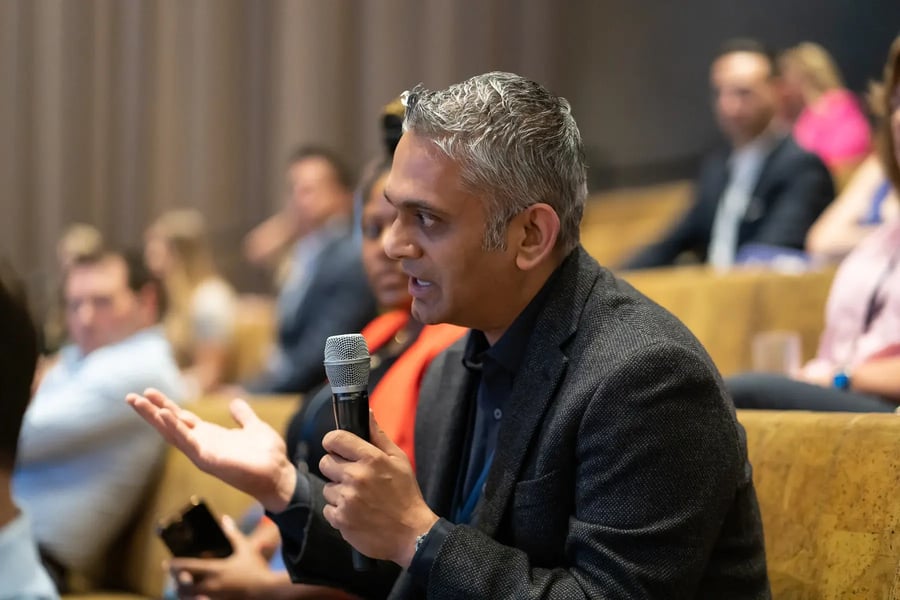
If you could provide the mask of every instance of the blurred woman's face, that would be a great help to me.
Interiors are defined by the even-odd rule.
[[[388,173],[384,173],[376,180],[364,205],[362,213],[362,258],[369,282],[378,303],[383,309],[408,309],[411,304],[411,297],[408,290],[408,278],[401,269],[399,262],[388,257],[385,253],[382,241],[384,235],[388,230],[396,217],[397,211],[384,197],[384,188]]]
[[[165,238],[156,231],[151,228],[145,236],[144,257],[145,263],[148,269],[157,277],[161,278],[165,276],[171,267],[173,260],[172,252]]]

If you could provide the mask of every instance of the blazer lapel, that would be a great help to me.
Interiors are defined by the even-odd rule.
[[[475,520],[477,527],[492,537],[499,527],[532,444],[543,422],[546,412],[554,400],[556,391],[567,368],[568,358],[562,348],[567,340],[575,333],[578,321],[599,269],[594,261],[579,247],[573,260],[565,262],[552,291],[529,339],[530,348],[527,352],[522,366],[513,383],[512,393],[499,432],[494,458],[485,486],[483,498],[476,509]],[[593,270],[594,277],[584,276],[587,269]]]
[[[441,359],[445,361],[445,368],[441,368],[441,376],[436,389],[420,394],[420,398],[434,399],[426,406],[420,405],[417,411],[416,446],[416,462],[424,499],[437,514],[449,518],[457,476],[468,424],[466,391],[469,378],[462,362],[466,337],[447,349]]]

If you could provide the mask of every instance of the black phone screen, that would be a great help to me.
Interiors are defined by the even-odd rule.
[[[163,541],[175,557],[222,558],[228,556],[233,552],[232,545],[222,530],[220,525],[202,500],[192,499],[191,504],[187,507],[176,517],[160,524],[158,528],[158,532]]]

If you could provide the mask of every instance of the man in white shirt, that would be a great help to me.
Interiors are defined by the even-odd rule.
[[[719,269],[727,269],[740,259],[741,249],[750,245],[799,250],[803,248],[807,230],[835,195],[830,173],[818,157],[801,149],[776,117],[780,100],[775,60],[765,47],[752,40],[735,40],[725,45],[712,64],[710,75],[715,114],[719,128],[728,143],[728,148],[708,156],[703,164],[697,185],[695,202],[681,220],[659,241],[647,247],[625,264],[627,268],[659,267],[675,263],[681,254],[690,252]]]
[[[72,571],[90,580],[101,572],[107,548],[132,517],[142,495],[152,481],[164,447],[121,402],[127,392],[152,386],[168,388],[177,399],[183,397],[182,381],[170,347],[158,325],[162,289],[144,265],[140,255],[108,252],[81,258],[67,272],[64,287],[67,326],[73,343],[61,350],[59,359],[43,378],[26,413],[19,441],[19,453],[13,480],[13,494],[31,516],[44,563],[64,581]]]
[[[0,599],[58,599],[55,587],[41,564],[27,516],[16,507],[10,491],[12,473],[16,455],[18,435],[30,395],[30,389],[37,359],[37,333],[18,290],[18,286],[4,264],[0,261]]]

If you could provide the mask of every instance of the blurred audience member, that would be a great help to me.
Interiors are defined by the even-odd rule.
[[[821,160],[800,148],[789,134],[781,130],[775,117],[778,106],[777,82],[774,58],[762,45],[752,40],[734,40],[726,45],[712,64],[710,78],[714,96],[715,111],[720,129],[730,143],[729,150],[711,155],[703,164],[698,182],[695,202],[678,223],[658,242],[646,248],[625,264],[626,268],[644,268],[674,264],[682,253],[690,251],[717,268],[731,268],[739,248],[747,244],[802,249],[807,230],[835,195],[831,177]]]
[[[168,307],[164,317],[165,333],[173,347],[178,364],[184,371],[192,396],[211,391],[223,383],[227,375],[236,319],[236,297],[233,288],[219,275],[215,266],[203,216],[196,210],[182,209],[165,213],[148,229],[145,238],[145,260],[148,267],[164,284]]]
[[[887,178],[885,172],[877,155],[871,155],[857,168],[852,177],[837,198],[816,221],[808,233],[806,240],[806,252],[815,258],[827,261],[836,261],[842,259],[866,237],[883,223],[893,221],[900,212],[900,199]]]
[[[362,257],[368,279],[383,314],[372,321],[362,330],[373,358],[369,380],[370,406],[381,427],[408,456],[413,460],[413,434],[419,385],[430,360],[466,333],[464,328],[446,324],[423,325],[411,317],[410,310],[412,300],[408,290],[408,278],[400,268],[400,263],[385,254],[382,239],[398,212],[385,198],[383,193],[390,166],[382,164],[360,189],[365,200],[362,212]],[[335,590],[329,596],[324,589],[292,584],[284,566],[273,572],[266,561],[280,542],[277,526],[264,519],[249,537],[244,536],[227,520],[224,527],[237,551],[227,559],[175,559],[170,563],[177,580],[187,580],[183,572],[187,572],[192,583],[180,591],[204,595],[212,599],[267,597],[290,598],[345,598],[346,593]],[[325,434],[334,428],[330,389],[326,384],[313,396],[291,420],[286,437],[288,451],[295,464],[304,464],[310,472],[321,476],[318,463],[325,453],[320,443]]]
[[[871,150],[871,135],[869,123],[853,93],[846,89],[839,71],[832,58],[826,50],[818,44],[805,42],[787,50],[779,57],[785,103],[792,108],[788,112],[797,114],[793,127],[793,134],[798,144],[803,148],[818,155],[832,171],[837,173],[851,169],[864,159]]]
[[[128,391],[154,385],[168,390],[177,398],[182,396],[181,378],[166,339],[158,326],[162,298],[160,285],[145,268],[140,255],[106,251],[77,258],[68,270],[63,286],[69,335],[73,343],[61,349],[59,362],[46,373],[26,413],[20,435],[18,460],[13,478],[13,493],[33,520],[42,558],[57,581],[65,582],[70,571],[90,578],[102,565],[103,552],[131,517],[164,450],[159,436],[149,435],[139,418],[121,401]]]
[[[52,600],[58,598],[56,588],[41,563],[28,516],[19,510],[13,500],[10,487],[17,452],[18,440],[23,417],[30,399],[30,390],[38,355],[37,332],[27,311],[20,285],[4,262],[0,260],[0,597],[5,598]]]
[[[826,309],[826,325],[817,354],[794,378],[755,373],[732,377],[727,382],[737,407],[744,408],[879,412],[892,412],[900,403],[900,221],[895,220],[880,227],[859,244],[845,259],[836,274]],[[883,128],[881,149],[884,168],[888,172],[895,190],[900,189],[900,36],[892,44],[885,72],[883,105],[888,125]]]
[[[103,246],[103,237],[99,230],[91,225],[80,223],[75,223],[66,227],[57,243],[56,251],[57,259],[58,273],[61,278],[70,266],[80,257],[99,252]],[[64,309],[58,279],[51,278],[46,292],[49,299],[41,333],[42,354],[49,355],[54,354],[66,342],[66,330]]]
[[[363,272],[358,245],[353,242],[351,228],[352,197],[350,177],[338,158],[330,152],[320,148],[307,147],[298,149],[291,156],[287,173],[288,201],[283,212],[296,238],[287,277],[279,293],[277,347],[263,376],[247,385],[249,391],[260,393],[304,393],[324,381],[323,354],[324,343],[327,336],[358,331],[375,314],[375,304]]]

